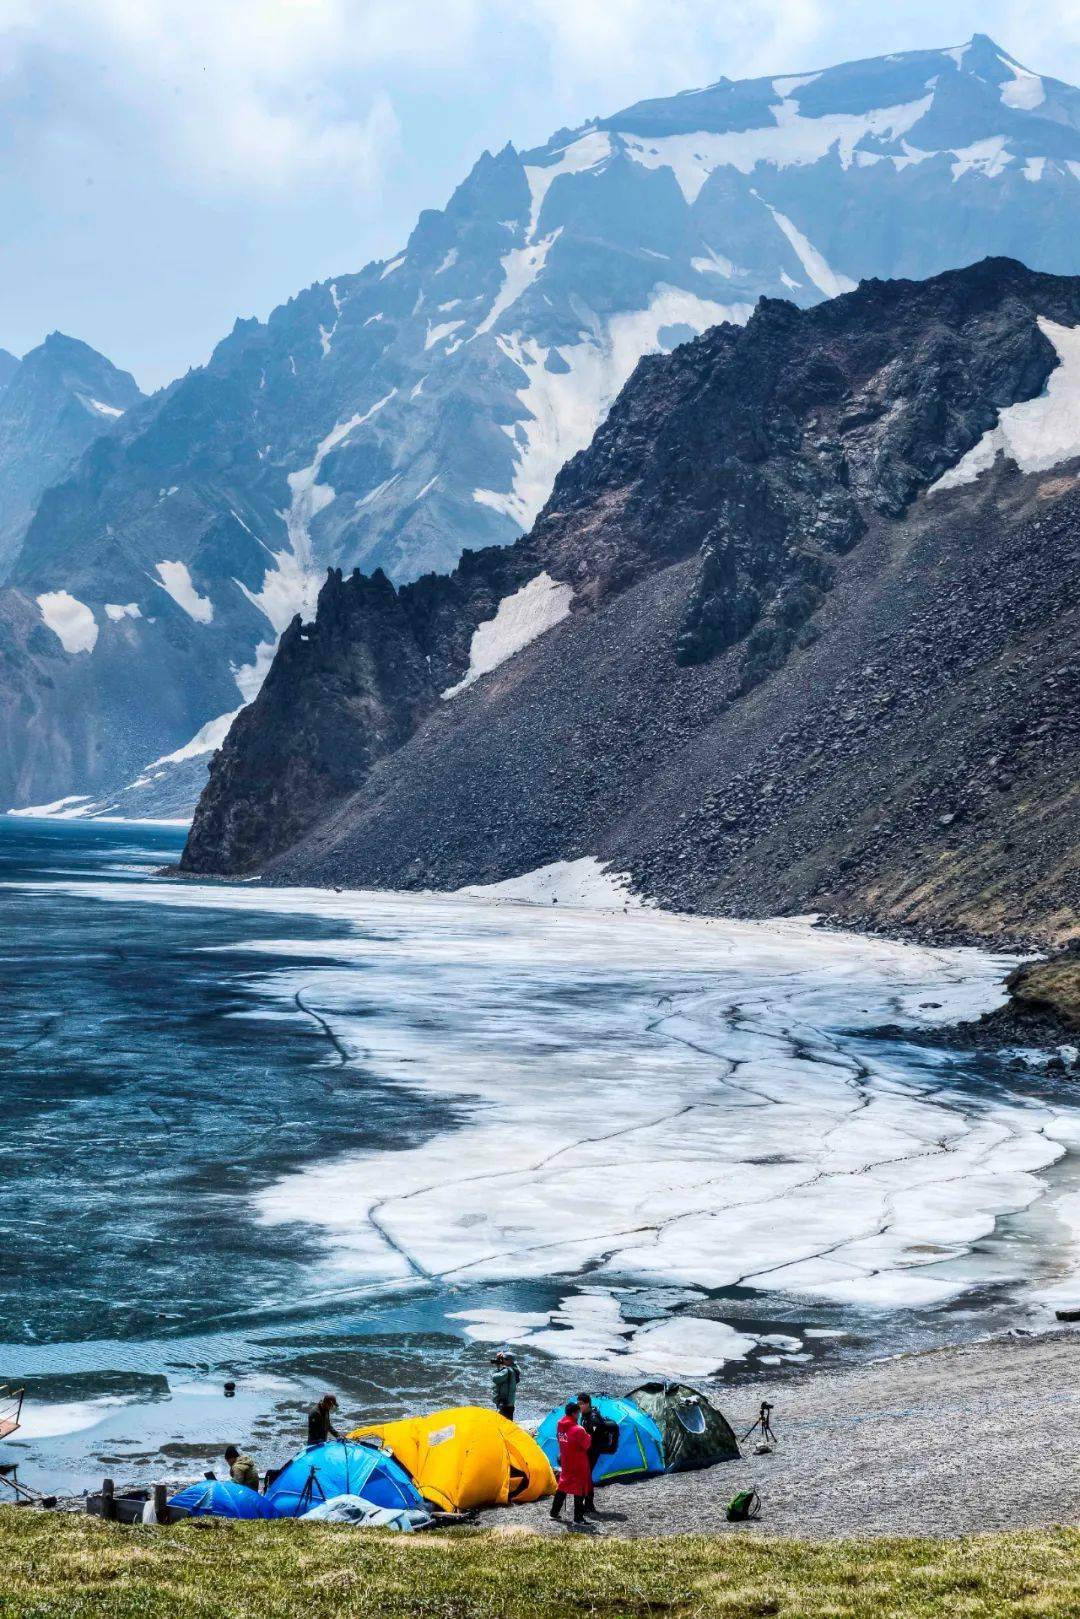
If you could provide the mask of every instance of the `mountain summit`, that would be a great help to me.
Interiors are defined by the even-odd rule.
[[[142,397],[134,379],[83,342],[55,331],[19,362],[5,353],[0,360],[0,583],[9,575],[41,495],[49,486],[71,470],[85,449]]]
[[[176,753],[197,773],[238,707],[257,692],[279,636],[296,612],[310,618],[327,567],[381,569],[398,584],[453,565],[466,547],[509,545],[536,520],[562,464],[586,446],[642,354],[670,349],[714,325],[745,322],[762,295],[805,307],[848,290],[864,277],[925,276],[998,253],[1056,272],[1080,271],[1080,91],[1029,71],[982,35],[963,47],[914,52],[807,73],[718,85],[627,108],[528,151],[485,152],[442,211],[424,211],[400,254],[304,291],[262,322],[241,320],[204,366],[135,410],[87,453],[73,478],[41,499],[0,607],[9,656],[0,679],[11,719],[0,796],[18,804],[106,791],[127,814],[168,807]],[[43,615],[60,593],[84,630],[64,644]]]

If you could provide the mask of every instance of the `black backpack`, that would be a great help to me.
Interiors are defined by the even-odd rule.
[[[612,1455],[617,1451],[619,1442],[619,1429],[618,1424],[597,1414],[594,1423],[592,1435],[598,1455]]]

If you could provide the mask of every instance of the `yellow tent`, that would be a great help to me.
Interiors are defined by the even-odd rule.
[[[377,1438],[413,1478],[423,1496],[441,1509],[454,1511],[532,1501],[553,1493],[556,1487],[551,1465],[535,1441],[519,1426],[490,1409],[463,1407],[356,1429],[347,1436],[352,1439]]]

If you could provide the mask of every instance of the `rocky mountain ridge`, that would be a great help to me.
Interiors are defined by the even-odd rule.
[[[1077,774],[1076,648],[1080,360],[1080,282],[997,260],[922,282],[872,283],[810,311],[765,299],[746,327],[722,326],[664,356],[643,360],[589,448],[568,463],[534,529],[513,546],[466,554],[456,571],[395,589],[384,576],[329,574],[314,624],[292,623],[259,697],[238,719],[213,766],[182,861],[188,872],[264,872],[271,880],[445,888],[495,881],[589,854],[627,873],[640,893],[673,907],[755,914],[819,910],[862,925],[912,926],[946,936],[1058,938],[1076,926]]]
[[[73,794],[127,814],[180,808],[238,707],[254,695],[293,613],[310,618],[327,567],[381,569],[399,585],[451,567],[465,549],[509,544],[536,519],[562,463],[586,445],[642,353],[668,351],[703,329],[744,321],[762,295],[807,307],[870,276],[923,276],[993,253],[1032,257],[1042,270],[1080,271],[1080,92],[1025,68],[983,35],[965,45],[708,88],[628,108],[526,151],[485,152],[444,209],[425,211],[399,255],[307,289],[262,321],[240,321],[207,363],[135,410],[40,502],[0,607],[6,654],[0,682],[9,727],[0,768],[0,801],[28,805]],[[84,629],[66,645],[49,628],[39,601],[64,592]],[[684,624],[686,655],[726,629],[707,620],[708,579],[698,615]],[[714,569],[730,565],[718,533]]]
[[[0,585],[10,574],[39,501],[47,488],[70,472],[88,446],[115,426],[116,421],[143,397],[134,379],[86,344],[55,331],[20,361],[5,352],[0,355]]]

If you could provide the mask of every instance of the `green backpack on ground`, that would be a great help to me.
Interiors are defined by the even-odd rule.
[[[739,1522],[757,1518],[760,1514],[761,1505],[759,1496],[756,1491],[751,1489],[737,1492],[733,1497],[728,1506],[726,1515],[728,1522]]]

